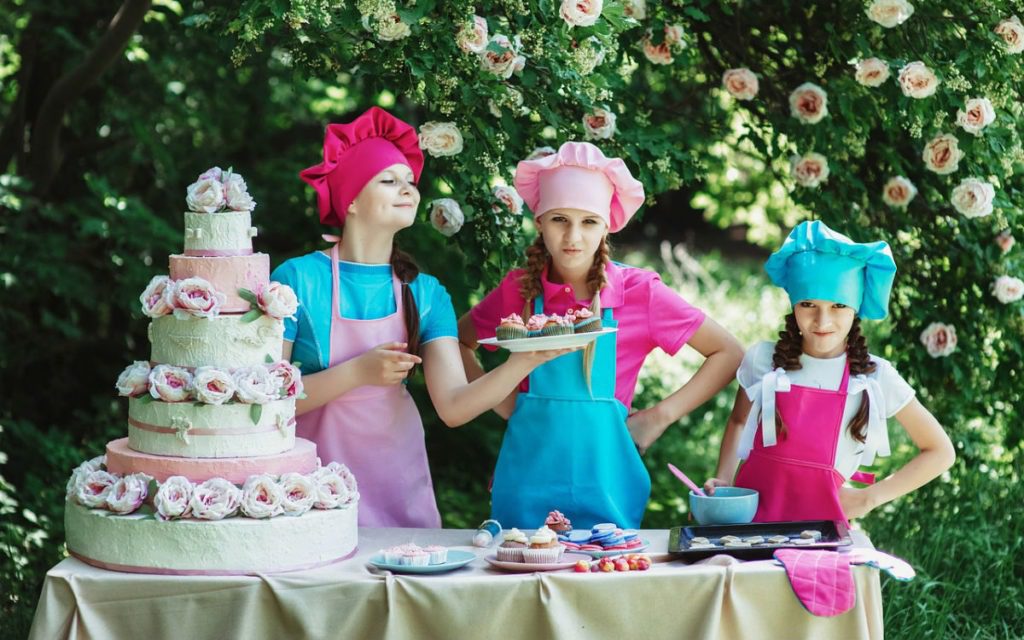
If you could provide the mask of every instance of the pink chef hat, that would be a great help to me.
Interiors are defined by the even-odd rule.
[[[643,203],[645,198],[643,184],[633,177],[624,162],[618,158],[607,158],[596,145],[584,142],[566,142],[554,154],[531,160],[521,161],[517,167],[514,183],[516,189],[536,219],[552,209],[561,208],[579,209],[596,213],[606,220],[612,233],[622,229]]]
[[[330,225],[342,225],[349,206],[368,182],[377,174],[388,167],[397,164],[409,165],[417,182],[422,170],[424,159],[414,127],[396,118],[381,108],[372,107],[352,122],[345,124],[329,124],[326,129],[323,151],[324,162],[300,171],[300,177],[317,191],[319,212],[322,223]]]

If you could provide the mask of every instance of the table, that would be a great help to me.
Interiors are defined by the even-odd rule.
[[[330,566],[303,572],[237,577],[185,577],[129,574],[100,570],[69,557],[48,571],[30,635],[31,639],[81,638],[176,639],[386,638],[390,639],[477,638],[546,640],[550,638],[738,639],[807,638],[883,638],[881,587],[877,570],[855,566],[856,607],[841,616],[821,619],[806,612],[793,594],[783,569],[770,560],[740,563],[721,555],[699,564],[687,565],[667,556],[667,530],[647,530],[640,534],[651,542],[652,569],[642,572],[579,574],[568,571],[516,575],[495,570],[481,558],[494,550],[470,547],[471,530],[359,529],[359,551],[350,559]],[[480,558],[453,573],[419,576],[399,575],[373,568],[366,561],[380,549],[407,542],[445,545],[476,551]],[[855,545],[871,547],[869,540],[860,532],[853,532]]]

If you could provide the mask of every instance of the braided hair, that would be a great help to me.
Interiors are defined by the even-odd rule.
[[[402,251],[393,243],[390,259],[392,270],[401,283],[401,291],[404,321],[407,332],[408,353],[419,356],[420,338],[420,321],[418,308],[410,286],[420,272],[418,267],[410,255]],[[409,371],[410,375],[414,372],[415,368]]]

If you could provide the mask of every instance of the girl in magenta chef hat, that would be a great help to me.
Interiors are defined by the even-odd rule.
[[[649,495],[650,478],[639,456],[673,423],[712,397],[730,381],[742,356],[742,348],[729,333],[663,283],[655,272],[611,262],[606,236],[622,229],[644,201],[644,190],[621,159],[607,157],[590,143],[567,142],[553,155],[518,163],[514,185],[532,212],[540,233],[527,252],[526,267],[509,272],[500,285],[459,321],[459,336],[470,377],[483,373],[473,354],[479,339],[495,336],[497,324],[509,314],[564,314],[568,312],[600,319],[602,328],[617,328],[617,332],[602,335],[585,352],[568,354],[534,369],[525,387],[496,410],[509,420],[495,472],[492,493],[492,516],[506,526],[537,527],[552,508],[562,511],[576,527],[585,528],[604,521],[631,528],[639,527]],[[646,355],[657,347],[673,355],[687,343],[707,358],[701,368],[686,384],[654,406],[629,414],[637,378]]]
[[[322,223],[343,228],[342,236],[325,236],[332,248],[285,261],[273,274],[275,280],[292,286],[301,304],[295,318],[285,320],[285,358],[301,362],[306,398],[297,402],[297,435],[315,441],[322,462],[337,461],[346,464],[357,476],[360,492],[359,524],[363,526],[441,527],[433,491],[420,415],[403,383],[412,368],[422,363],[429,394],[439,416],[450,426],[459,426],[501,402],[537,364],[565,352],[524,353],[512,358],[489,375],[468,384],[461,362],[454,311],[448,293],[435,278],[419,272],[413,260],[394,246],[395,233],[412,225],[421,199],[417,186],[424,160],[414,128],[376,107],[349,123],[328,125],[324,141],[323,162],[301,172],[302,179],[315,188]]]

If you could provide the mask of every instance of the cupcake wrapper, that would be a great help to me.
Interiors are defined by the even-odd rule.
[[[524,549],[520,547],[501,547],[499,546],[496,551],[498,561],[515,562],[523,562],[523,553]]]
[[[558,561],[562,554],[563,549],[560,544],[550,548],[529,548],[523,550],[523,562],[528,563],[553,563]]]
[[[593,317],[580,322],[575,325],[574,330],[575,333],[583,333],[600,331],[602,328],[601,318]]]
[[[560,325],[550,325],[543,328],[540,335],[547,336],[569,335],[573,333],[572,327]]]
[[[520,339],[528,337],[529,332],[523,327],[499,326],[496,330],[496,336],[498,340],[511,340]]]
[[[440,550],[433,550],[429,552],[430,554],[429,563],[432,565],[445,563],[447,561],[447,557],[448,549],[442,549]]]

